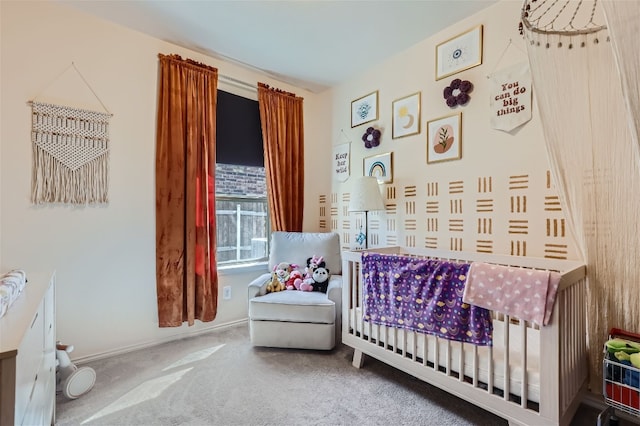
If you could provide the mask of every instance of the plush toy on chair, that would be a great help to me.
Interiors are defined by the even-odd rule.
[[[326,266],[322,256],[313,255],[313,256],[307,259],[307,265],[305,268],[305,274],[303,279],[297,280],[294,284],[296,289],[302,291],[314,291],[314,285],[316,282],[313,277],[313,274],[316,269],[321,266],[323,267]]]
[[[299,288],[294,284],[301,282],[303,277],[302,273],[301,272],[297,270],[293,270],[290,274],[288,279],[286,283],[286,289],[289,290],[296,290]]]
[[[325,293],[327,292],[330,275],[330,270],[322,266],[318,266],[313,272],[312,279],[313,277],[312,291],[315,291]]]
[[[57,392],[62,392],[64,396],[70,399],[75,399],[90,391],[95,383],[96,375],[95,370],[87,366],[78,368],[70,359],[68,354],[74,350],[73,345],[64,345],[57,341],[56,348],[56,362],[57,366],[56,375],[56,387]]]
[[[296,264],[285,262],[280,262],[274,266],[273,272],[269,283],[266,288],[267,293],[282,291],[287,289],[288,285],[294,285],[290,280],[291,273],[297,268]]]

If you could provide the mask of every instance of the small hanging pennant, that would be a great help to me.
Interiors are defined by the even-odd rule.
[[[529,65],[525,62],[498,71],[489,76],[490,82],[490,97],[491,127],[500,130],[508,132],[516,128],[529,121],[532,116],[532,82]]]
[[[336,181],[341,182],[345,182],[349,178],[350,174],[350,142],[337,145],[333,146],[333,154],[334,162],[333,166],[334,170],[334,177]]]

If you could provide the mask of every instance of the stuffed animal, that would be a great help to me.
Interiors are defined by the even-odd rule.
[[[296,290],[303,291],[313,291],[313,278],[303,278],[301,274],[301,277],[294,281],[294,287]]]
[[[304,278],[294,281],[294,285],[297,290],[304,291],[313,291],[313,284],[316,282],[313,278],[313,273],[318,267],[322,266],[322,267],[326,266],[322,256],[313,255],[313,256],[307,259],[307,265],[305,268],[305,273]]]
[[[284,262],[280,262],[274,266],[271,279],[266,289],[267,293],[276,292],[284,290],[287,288],[287,282],[289,281],[291,273],[298,266],[292,263]]]
[[[297,289],[295,285],[296,281],[301,281],[303,277],[302,273],[298,270],[297,269],[290,272],[289,278],[286,283],[286,289],[289,290],[295,290]]]
[[[313,278],[314,282],[312,285],[314,291],[326,293],[327,292],[330,275],[330,271],[323,266],[319,266],[314,270],[313,274]]]

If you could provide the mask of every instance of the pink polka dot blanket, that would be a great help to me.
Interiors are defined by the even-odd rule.
[[[431,259],[423,259],[406,256],[365,252],[362,256],[362,268],[365,303],[364,320],[376,324],[401,328],[434,335],[451,340],[487,346],[492,345],[492,322],[489,310],[462,302],[469,263],[460,263]]]
[[[501,312],[528,321],[532,321],[539,325],[547,325],[550,320],[557,291],[561,276],[556,272],[474,262],[469,270],[467,282],[463,296],[463,301],[474,305]]]

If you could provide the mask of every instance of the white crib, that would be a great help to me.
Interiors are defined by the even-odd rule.
[[[492,312],[494,330],[492,347],[456,342],[413,331],[373,324],[363,320],[363,301],[361,267],[361,251],[343,251],[343,267],[342,342],[354,349],[353,365],[361,368],[364,354],[369,355],[508,420],[511,425],[568,425],[580,403],[581,392],[586,385],[588,375],[585,318],[585,266],[582,262],[571,261],[406,248],[390,247],[372,249],[372,252],[401,254],[418,257],[463,262],[484,262],[502,265],[557,271],[562,275],[550,323],[544,327],[497,312]]]

